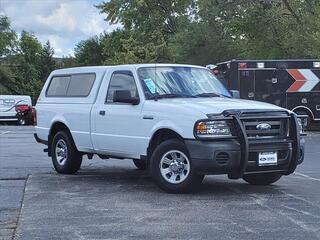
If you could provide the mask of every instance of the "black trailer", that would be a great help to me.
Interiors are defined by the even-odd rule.
[[[300,115],[309,115],[308,121],[320,121],[320,60],[233,60],[217,64],[213,71],[216,75],[225,85],[229,90],[239,90],[241,98],[267,102],[286,108],[295,112]]]

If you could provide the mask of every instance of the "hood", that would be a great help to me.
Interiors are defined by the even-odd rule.
[[[187,111],[198,112],[204,114],[219,114],[226,110],[232,110],[230,109],[239,110],[282,110],[287,111],[287,110],[272,104],[261,102],[249,100],[229,98],[219,97],[214,97],[210,98],[182,98],[160,99],[156,102],[153,103],[157,104],[166,105],[167,107],[171,107],[175,109],[180,108],[186,109]]]

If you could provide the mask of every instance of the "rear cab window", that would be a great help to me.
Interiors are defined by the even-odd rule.
[[[69,76],[58,76],[52,78],[48,88],[47,91],[47,96],[66,96],[67,91],[70,81],[71,77]]]
[[[82,74],[75,74],[59,76],[53,76],[47,89],[46,96],[51,97],[87,97],[90,93],[93,85],[95,81],[96,77],[95,73],[84,73]]]

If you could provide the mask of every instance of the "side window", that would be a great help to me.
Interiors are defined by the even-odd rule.
[[[67,96],[76,97],[74,96],[83,97],[88,96],[90,92],[92,87],[95,80],[95,74],[76,74],[78,75],[73,75],[71,76],[71,80],[68,88],[67,95]]]
[[[126,90],[130,91],[132,97],[138,97],[138,92],[137,88],[133,74],[129,71],[118,71],[113,73],[110,81],[108,90],[107,94],[106,103],[113,103],[113,99],[114,93],[117,90]]]
[[[47,96],[56,97],[87,97],[90,93],[90,92],[95,80],[95,74],[91,73],[86,73],[82,74],[75,74],[67,76],[55,76],[53,77],[47,90]]]
[[[66,96],[67,91],[70,81],[71,77],[69,76],[56,76],[58,77],[53,77],[47,90],[47,96]]]

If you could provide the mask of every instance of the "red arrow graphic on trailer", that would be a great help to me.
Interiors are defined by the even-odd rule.
[[[287,90],[287,92],[308,92],[312,90],[320,81],[320,79],[309,69],[288,69],[287,72],[292,76],[295,81]]]

